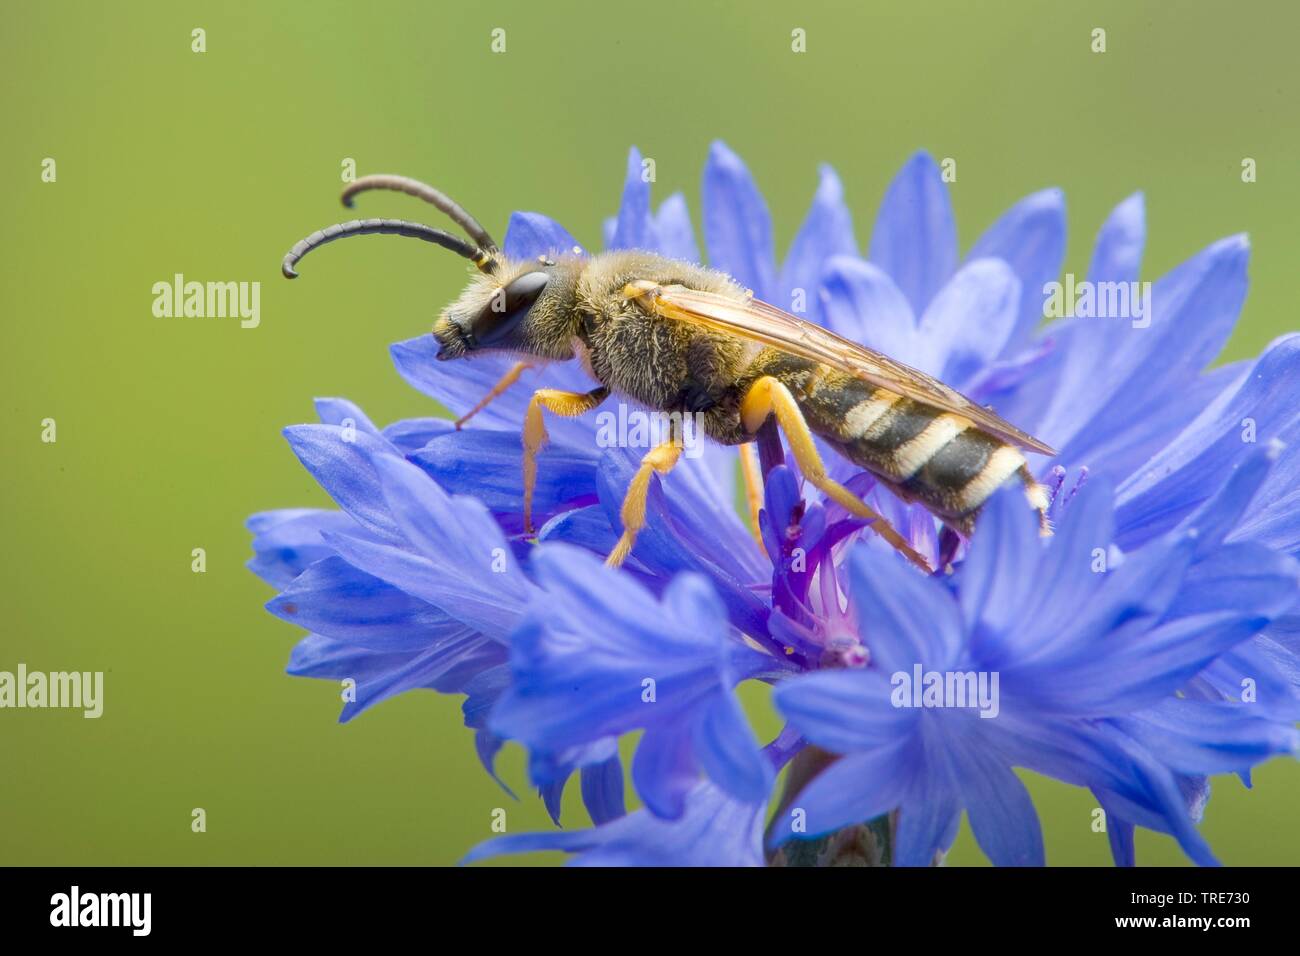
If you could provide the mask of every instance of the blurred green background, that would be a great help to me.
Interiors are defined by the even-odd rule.
[[[757,3],[666,0],[617,8],[567,0],[481,3],[374,2],[9,4],[0,45],[4,131],[3,323],[0,500],[4,601],[0,669],[105,670],[105,716],[87,721],[76,711],[0,711],[0,864],[448,864],[489,834],[492,808],[507,807],[511,832],[549,826],[538,800],[509,801],[479,768],[455,698],[407,693],[340,727],[338,687],[282,674],[298,632],[261,610],[273,592],[247,572],[246,514],[271,507],[327,504],[279,435],[282,425],[313,420],[312,395],[349,396],[381,423],[431,410],[391,369],[387,344],[422,332],[463,281],[463,264],[417,243],[371,240],[322,253],[294,285],[278,277],[280,256],[299,237],[339,218],[340,163],[422,177],[444,187],[499,235],[512,209],[543,210],[595,247],[602,218],[615,211],[629,145],[657,160],[657,199],[681,188],[698,213],[698,180],[709,141],[722,137],[745,158],[768,198],[782,252],[803,217],[821,160],[841,172],[864,246],[883,188],[914,149],[958,159],[954,199],[964,249],[1012,201],[1047,185],[1066,189],[1071,224],[1067,269],[1084,272],[1094,231],[1117,200],[1145,189],[1150,229],[1145,278],[1154,278],[1218,237],[1247,230],[1253,241],[1251,294],[1226,358],[1245,357],[1300,321],[1295,312],[1299,72],[1294,59],[1300,12],[1293,3]],[[1204,829],[1225,863],[1293,863],[1300,859],[1296,764],[1275,762],[1258,771],[1254,793],[1232,778],[1217,782]],[[180,272],[191,280],[262,281],[261,327],[242,330],[235,319],[155,319],[150,286]],[[1091,832],[1089,794],[1034,779],[1051,864],[1108,864],[1105,836]],[[362,215],[433,216],[406,196],[365,196]],[[1138,858],[1147,864],[1184,861],[1169,839],[1142,834]],[[501,761],[506,779],[525,793],[522,754],[511,747]],[[777,724],[760,692],[748,697],[765,734]],[[950,861],[984,862],[965,830]],[[1090,53],[1090,30],[1107,29],[1107,53]],[[1241,183],[1242,157],[1258,161],[1258,183]],[[39,441],[45,417],[57,419],[57,444]],[[207,810],[207,833],[190,832],[193,807]],[[494,27],[506,29],[507,53],[489,52]],[[190,572],[194,547],[207,549],[207,573]],[[807,53],[790,52],[793,28],[807,30]],[[193,28],[206,29],[207,53],[190,52]],[[57,183],[41,182],[43,158],[57,160]],[[574,800],[568,822],[586,823]]]

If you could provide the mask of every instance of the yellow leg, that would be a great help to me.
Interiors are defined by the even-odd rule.
[[[756,446],[751,442],[739,446],[740,457],[747,501],[752,523],[752,533],[761,550],[766,554],[759,523],[759,515],[763,502],[763,494],[762,479]]]
[[[532,367],[532,362],[520,361],[513,365],[478,403],[470,410],[455,421],[455,429],[459,431],[468,420],[487,406],[492,401],[503,393],[518,380],[523,371]]]
[[[881,516],[846,488],[829,477],[804,417],[794,397],[782,382],[769,375],[756,380],[746,393],[741,406],[742,420],[747,431],[755,433],[770,414],[775,415],[805,478],[830,498],[843,506],[851,513],[872,521],[871,528],[927,574],[932,570],[926,560]]]
[[[532,397],[526,411],[523,430],[524,524],[526,533],[532,533],[532,502],[536,483],[537,469],[536,456],[548,439],[542,413],[543,409],[564,417],[576,417],[597,407],[608,395],[608,389],[601,387],[586,393],[579,393],[548,389],[537,390]]]
[[[675,436],[652,449],[642,460],[630,484],[622,505],[620,514],[623,526],[622,535],[604,563],[610,567],[620,567],[631,551],[638,533],[644,527],[646,502],[651,478],[654,472],[664,475],[668,474],[679,460],[682,449],[681,437]]]

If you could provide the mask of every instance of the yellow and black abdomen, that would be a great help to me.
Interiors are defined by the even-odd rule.
[[[827,370],[812,381],[802,394],[795,392],[810,428],[848,459],[867,470],[902,499],[920,503],[955,530],[968,535],[978,511],[993,492],[1014,475],[1025,484],[1031,505],[1041,511],[1047,505],[1019,450],[974,426],[970,419],[874,386],[857,378]]]

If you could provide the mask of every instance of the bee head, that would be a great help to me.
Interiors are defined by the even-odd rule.
[[[478,350],[500,350],[540,354],[536,324],[529,319],[536,308],[551,298],[547,294],[553,276],[555,263],[544,259],[521,264],[499,263],[495,273],[476,276],[459,298],[447,307],[434,325],[433,333],[440,346],[438,360],[458,359]],[[549,311],[543,304],[540,311]]]

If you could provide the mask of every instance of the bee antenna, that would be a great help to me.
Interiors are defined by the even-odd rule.
[[[282,261],[282,273],[287,278],[296,278],[298,274],[293,267],[309,252],[320,246],[339,239],[360,235],[379,234],[412,237],[436,244],[474,262],[479,269],[489,273],[495,269],[496,261],[491,253],[447,232],[423,224],[391,219],[366,219],[332,225],[313,233],[295,244]]]
[[[422,182],[408,177],[388,174],[376,174],[363,177],[354,181],[345,188],[341,196],[343,205],[349,208],[353,207],[353,197],[362,192],[375,189],[381,189],[399,191],[423,200],[435,206],[462,228],[479,247],[490,253],[498,250],[497,244],[480,223],[457,203],[439,190]]]

